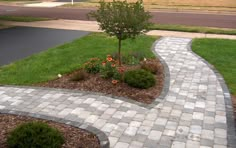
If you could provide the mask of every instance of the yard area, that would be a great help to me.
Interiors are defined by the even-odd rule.
[[[146,124],[152,128],[160,125],[155,124],[163,123],[163,130],[167,130],[165,124],[175,124],[173,132],[176,130],[181,131],[186,129],[177,126],[186,120],[193,121],[205,122],[207,117],[212,119],[213,124],[220,124],[225,127],[229,125],[234,129],[233,123],[224,122],[228,117],[227,111],[218,112],[217,107],[223,103],[217,101],[216,104],[208,104],[212,102],[205,99],[191,99],[197,102],[189,102],[188,93],[194,93],[199,94],[203,90],[207,91],[207,86],[212,84],[206,84],[203,82],[196,83],[191,81],[182,76],[185,74],[190,77],[196,73],[200,73],[200,77],[204,77],[205,73],[202,73],[201,68],[210,70],[209,67],[200,61],[191,53],[186,54],[187,50],[187,45],[191,44],[191,39],[184,38],[164,37],[156,45],[155,50],[166,62],[169,65],[171,82],[175,82],[182,81],[182,82],[171,85],[164,99],[167,103],[160,107],[155,104],[155,108],[147,108],[122,100],[113,96],[104,96],[100,94],[92,95],[88,92],[84,93],[63,92],[63,90],[53,90],[45,88],[37,88],[33,89],[8,87],[1,86],[3,94],[0,94],[4,97],[15,98],[10,100],[12,104],[21,103],[14,106],[16,110],[21,110],[18,108],[30,109],[39,109],[38,113],[43,113],[45,109],[54,115],[62,114],[66,118],[80,119],[79,121],[89,122],[93,125],[107,112],[112,115],[104,119],[107,124],[94,126],[102,131],[106,131],[106,126],[115,125],[108,133],[115,131],[114,127],[126,121],[131,123],[136,122],[135,118],[141,116],[140,122],[144,122],[146,118],[152,120]],[[91,58],[96,57],[109,61],[111,57],[107,55],[117,52],[117,39],[106,35],[102,33],[92,33],[74,41],[31,56],[27,58],[6,66],[0,67],[0,84],[7,84],[30,85],[48,81],[58,78],[58,74],[66,74],[81,68],[85,62]],[[235,48],[236,44],[234,40],[212,39],[194,39],[192,45],[193,51],[200,55],[216,67],[224,77],[230,89],[232,94],[235,94]],[[136,51],[145,53],[147,59],[155,57],[150,48],[154,41],[159,37],[146,36],[142,35],[135,40],[130,39],[123,42],[122,53],[127,54],[131,51]],[[157,135],[162,132],[158,130],[145,136],[146,139],[153,137],[153,143],[154,147],[159,147],[159,142],[165,146],[166,142],[160,141],[162,134],[159,134],[159,138],[155,139]],[[185,111],[184,106],[189,108],[188,111],[193,111],[195,108],[195,104],[200,108],[210,113],[206,114],[201,112],[191,113],[183,119],[182,113]],[[176,88],[171,86],[180,86],[181,90],[188,90],[184,97],[176,98]],[[128,134],[136,139],[135,134],[131,133],[128,127],[129,123],[118,137],[124,137]],[[213,87],[217,92],[213,97],[217,97],[219,95],[223,96],[224,92],[217,91],[222,87],[213,83]],[[173,104],[178,100],[183,102],[178,109],[170,107],[169,104]],[[203,87],[201,89],[189,89],[188,85],[181,89],[182,84],[196,85],[197,88]],[[219,133],[223,132],[224,141],[227,141],[228,136],[226,137],[228,129],[221,129]],[[192,62],[192,66],[197,68],[199,71],[195,71],[190,68],[186,68],[189,62]],[[64,105],[66,106],[58,111],[52,112],[55,110],[53,106],[57,107],[57,105]],[[199,124],[199,129],[192,128],[200,134],[204,126]],[[135,130],[136,133],[143,130],[141,123]],[[175,145],[176,141],[168,142],[167,148]],[[161,117],[161,112],[166,112],[167,109],[171,113]],[[209,133],[214,133],[218,128],[208,129]],[[111,144],[111,147],[119,146],[119,142]],[[211,148],[216,138],[213,134]],[[124,117],[131,112],[133,117]],[[172,122],[174,116],[180,120]],[[92,84],[104,86],[103,83]],[[129,146],[132,141],[124,143]],[[215,116],[219,116],[220,119],[215,120]],[[115,84],[111,84],[112,87],[119,86]],[[2,103],[2,108],[8,108]],[[106,108],[101,112],[101,106]],[[184,136],[190,135],[187,131]],[[46,101],[42,99],[47,95]],[[200,147],[200,143],[198,143],[197,147]],[[176,137],[174,133],[173,140]],[[33,93],[38,95],[32,96]],[[177,65],[182,65],[181,68]],[[126,90],[131,92],[131,89]],[[189,57],[185,58],[187,54]],[[146,75],[141,77],[145,78]],[[133,80],[138,81],[139,79]]]
[[[100,8],[96,11],[89,14],[96,19],[102,32],[98,33],[85,31],[81,31],[77,28],[73,30],[57,29],[30,27],[14,27],[0,30],[0,116],[0,129],[4,129],[0,134],[0,145],[4,147],[56,147],[60,148],[83,147],[104,148],[153,147],[157,148],[162,147],[174,148],[183,147],[236,147],[235,139],[236,135],[236,49],[236,40],[228,40],[236,36],[228,36],[212,35],[216,38],[223,37],[227,39],[214,39],[206,34],[202,34],[196,37],[194,33],[187,37],[183,37],[183,32],[166,34],[156,31],[151,36],[146,34],[151,24],[149,20],[151,16],[145,9],[142,0],[133,3],[114,1],[110,3],[100,2]],[[236,34],[235,29],[227,29],[221,30],[217,28],[171,25],[152,25],[156,29],[177,30],[181,31],[211,33],[216,32],[220,34]],[[187,1],[171,0],[145,0],[146,4],[154,5],[158,2],[167,6],[175,6],[178,1],[178,7],[210,7],[208,2],[198,1],[198,5],[192,0]],[[4,20],[23,21],[36,21],[43,18],[17,18],[5,16]],[[220,0],[214,0],[214,7],[229,8],[229,6],[222,6]],[[211,16],[202,21],[196,20],[195,24],[207,21],[214,23],[218,21],[211,21]],[[211,70],[214,66],[224,78],[224,82],[217,72]],[[231,3],[232,8],[236,8],[230,0],[223,0]],[[229,95],[229,90],[232,95],[233,106]],[[40,22],[45,24],[50,26],[50,22]],[[213,65],[209,66],[202,58]],[[76,27],[83,24],[75,22]],[[97,0],[88,0],[96,4]]]
[[[117,52],[117,39],[105,35],[101,33],[91,33],[91,34],[74,41],[70,43],[65,44],[61,46],[49,49],[47,51],[36,54],[22,60],[16,62],[9,65],[4,66],[0,68],[0,84],[8,84],[27,85],[36,83],[43,82],[57,78],[57,74],[62,74],[69,73],[77,69],[81,68],[86,61],[93,57],[97,57],[102,59],[106,58],[107,54],[111,54]],[[144,53],[148,58],[155,57],[150,49],[153,43],[156,39],[156,37],[146,36],[140,36],[135,39],[137,40],[128,39],[123,42],[122,51],[123,54],[127,54],[131,51],[139,51]]]

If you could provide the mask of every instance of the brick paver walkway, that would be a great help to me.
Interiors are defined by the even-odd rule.
[[[225,102],[224,92],[216,75],[201,59],[197,57],[187,48],[192,39],[180,38],[164,37],[155,45],[155,50],[165,61],[169,67],[170,75],[170,86],[169,91],[165,99],[153,108],[146,108],[125,101],[112,98],[105,96],[101,96],[80,92],[79,93],[52,89],[39,88],[1,87],[0,88],[0,109],[5,109],[16,110],[54,116],[91,125],[105,132],[110,141],[110,147],[121,148],[137,148],[141,147],[154,148],[170,147],[175,148],[200,148],[206,148],[210,147],[219,148],[227,147],[229,135],[227,137],[227,130],[229,123],[227,122]]]

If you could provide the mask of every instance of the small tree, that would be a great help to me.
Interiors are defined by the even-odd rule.
[[[151,17],[150,13],[145,11],[144,9],[142,0],[138,0],[137,2],[133,3],[129,3],[125,0],[126,1],[119,1],[113,0],[113,2],[109,2],[99,1],[100,5],[97,11],[90,12],[89,16],[94,17],[97,21],[99,23],[100,29],[105,31],[108,35],[112,36],[116,36],[118,40],[118,51],[119,65],[121,65],[121,41],[126,39],[129,38],[134,38],[138,35],[146,31],[151,23],[150,24],[149,20]]]

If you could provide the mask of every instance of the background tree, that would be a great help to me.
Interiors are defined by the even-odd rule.
[[[116,36],[118,40],[118,51],[119,65],[121,65],[121,41],[126,39],[129,38],[134,38],[138,35],[145,32],[148,28],[150,24],[149,20],[151,16],[149,12],[145,12],[142,0],[138,0],[137,2],[133,3],[129,3],[126,1],[119,1],[113,0],[113,2],[109,2],[99,1],[100,5],[98,9],[96,11],[90,12],[89,16],[90,16],[96,19],[99,24],[101,30],[105,31],[108,35],[112,36]]]

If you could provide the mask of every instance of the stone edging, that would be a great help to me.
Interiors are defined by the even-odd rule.
[[[228,88],[225,82],[223,77],[222,76],[214,66],[209,63],[204,59],[192,51],[191,44],[192,46],[192,40],[188,45],[187,47],[188,51],[192,53],[194,55],[199,59],[205,63],[215,74],[223,90],[224,97],[225,103],[226,112],[227,124],[227,145],[231,148],[236,148],[236,125],[234,121],[234,114],[232,104],[231,96],[229,92]]]
[[[151,104],[147,104],[136,101],[125,97],[120,97],[112,95],[96,92],[85,91],[77,90],[66,89],[58,88],[41,87],[33,86],[27,86],[9,85],[1,85],[0,83],[0,86],[9,87],[26,88],[36,89],[47,90],[52,90],[64,92],[82,93],[84,94],[97,95],[101,96],[110,97],[116,99],[117,99],[130,103],[140,106],[145,108],[150,109],[154,107],[162,101],[166,96],[169,90],[170,82],[170,75],[168,66],[164,60],[159,56],[155,50],[155,47],[158,42],[162,39],[164,38],[162,36],[161,38],[155,41],[152,45],[151,49],[152,51],[155,55],[160,61],[164,68],[164,75],[165,75],[163,88],[161,93]]]
[[[169,68],[167,64],[163,58],[159,55],[158,54],[155,50],[155,45],[156,47],[157,43],[161,41],[164,37],[161,37],[161,38],[157,40],[153,43],[152,48],[151,46],[152,51],[155,55],[160,61],[163,66],[164,70],[164,83],[162,91],[158,98],[155,99],[152,104],[149,105],[149,107],[153,106],[152,107],[156,106],[159,102],[160,101],[162,101],[166,96],[169,91],[170,83],[170,75]]]
[[[44,115],[42,115],[34,113],[29,113],[20,111],[16,111],[4,109],[2,109],[1,111],[0,109],[0,114],[8,114],[15,115],[26,116],[35,118],[42,119],[59,123],[62,123],[68,125],[85,130],[95,135],[98,139],[100,143],[100,147],[103,148],[109,148],[110,144],[108,138],[105,133],[98,129],[89,125],[84,124],[74,121],[72,121],[60,118]]]

